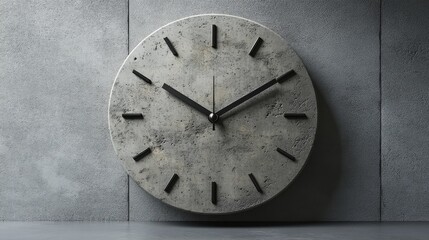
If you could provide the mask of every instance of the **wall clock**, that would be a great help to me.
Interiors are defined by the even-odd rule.
[[[109,107],[109,127],[114,148],[128,174],[146,191],[163,202],[178,208],[199,213],[228,213],[244,210],[261,204],[272,198],[288,186],[302,169],[311,151],[317,127],[317,110],[316,97],[311,80],[300,58],[280,36],[258,23],[234,16],[209,14],[193,16],[170,23],[151,34],[138,44],[125,60],[118,73],[112,88]]]

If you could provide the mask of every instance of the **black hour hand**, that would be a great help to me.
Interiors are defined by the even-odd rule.
[[[173,88],[167,84],[164,83],[162,87],[164,89],[171,94],[185,103],[201,113],[207,116],[207,118],[210,114],[212,112],[202,106],[191,99],[187,97]]]

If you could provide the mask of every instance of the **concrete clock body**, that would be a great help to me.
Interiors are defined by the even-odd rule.
[[[121,67],[113,85],[109,107],[109,127],[114,148],[128,174],[147,192],[169,205],[193,212],[218,214],[240,211],[256,206],[269,200],[288,186],[302,169],[311,151],[317,127],[317,104],[312,82],[300,58],[279,35],[255,22],[234,16],[209,14],[193,16],[173,22],[159,29],[144,39],[129,55]]]

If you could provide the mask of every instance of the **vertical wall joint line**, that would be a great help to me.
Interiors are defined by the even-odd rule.
[[[382,186],[382,71],[382,63],[381,65],[382,58],[381,53],[382,55],[382,0],[380,0],[379,3],[379,77],[379,108],[380,114],[379,118],[380,118],[379,126],[380,130],[379,135],[379,149],[380,147],[379,156],[379,222],[383,221],[382,220],[382,210],[383,204],[382,206],[383,201]]]
[[[127,0],[127,56],[130,52],[130,0]],[[130,178],[128,174],[127,175],[127,221],[130,221]]]

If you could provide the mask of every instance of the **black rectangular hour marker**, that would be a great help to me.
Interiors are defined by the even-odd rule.
[[[140,160],[146,156],[151,153],[151,149],[149,148],[146,149],[142,152],[134,156],[133,158],[135,161],[139,161]]]
[[[254,44],[250,52],[249,51],[249,55],[252,57],[256,57],[255,56],[257,52],[261,46],[263,42],[263,41],[259,36],[258,38]]]
[[[138,119],[142,119],[144,118],[142,113],[123,113],[122,116],[124,119],[131,119],[129,120]]]
[[[291,70],[282,75],[276,78],[276,79],[278,83],[282,83],[292,77],[296,75],[296,72],[293,70]]]
[[[217,26],[213,24],[212,27],[212,46],[215,50],[217,47]]]
[[[146,83],[151,84],[152,84],[152,81],[148,78],[142,74],[135,70],[131,71],[138,77],[146,82]]]
[[[256,180],[256,179],[252,173],[250,173],[249,176],[253,184],[259,193],[263,193],[263,192],[258,183]]]
[[[179,178],[180,177],[176,174],[174,174],[167,185],[164,190],[166,193],[170,193],[173,187]]]
[[[166,36],[164,39],[169,48],[173,55],[177,57],[178,55],[178,54],[174,47],[170,41]]]
[[[279,152],[279,153],[293,161],[296,161],[296,158],[290,154],[283,150],[279,148],[277,148],[277,152]]]
[[[211,201],[215,206],[217,203],[217,186],[216,182],[212,182],[212,186],[210,187],[212,187],[211,196]]]
[[[307,118],[307,115],[304,113],[286,113],[285,112],[284,117],[290,119],[294,119]]]

